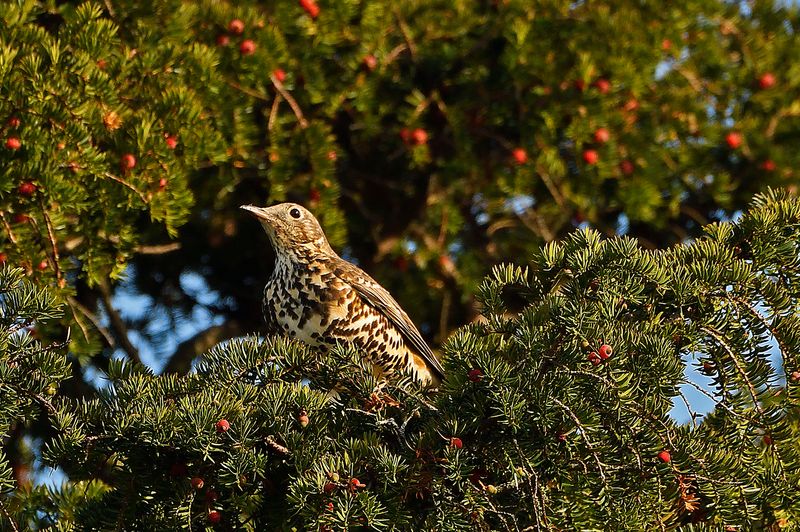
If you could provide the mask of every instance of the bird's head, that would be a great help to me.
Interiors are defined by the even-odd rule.
[[[318,252],[333,253],[322,229],[316,218],[306,209],[300,205],[293,203],[283,203],[269,207],[258,207],[251,205],[244,205],[240,207],[256,217],[265,229],[277,254],[296,259]]]

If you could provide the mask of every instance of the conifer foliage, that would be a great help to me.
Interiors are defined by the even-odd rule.
[[[53,401],[61,381],[69,377],[71,373],[65,357],[65,342],[44,345],[36,338],[38,329],[46,326],[47,320],[60,317],[61,311],[53,294],[26,281],[23,269],[0,266],[0,434],[5,439],[7,435],[21,431],[44,415],[55,415],[56,411]],[[8,457],[0,447],[0,522],[8,522],[16,504],[9,496],[14,493],[19,485],[28,485],[29,479],[24,476],[25,466],[13,470]]]
[[[196,373],[186,377],[156,376],[139,366],[118,362],[109,369],[110,386],[91,401],[63,406],[55,417],[61,435],[47,448],[46,460],[64,466],[73,479],[101,478],[109,489],[80,507],[73,518],[84,526],[103,529],[122,522],[131,529],[191,528],[368,530],[419,529],[457,530],[586,529],[670,529],[688,523],[766,527],[797,523],[800,515],[796,490],[800,457],[792,413],[799,406],[797,286],[800,278],[800,201],[775,191],[759,197],[738,221],[711,225],[698,241],[662,252],[644,251],[631,238],[604,239],[595,231],[580,231],[541,249],[530,263],[497,267],[480,288],[485,320],[460,329],[443,347],[448,376],[438,393],[420,389],[409,381],[380,388],[360,357],[344,345],[326,356],[286,339],[249,337],[221,344],[205,355]],[[686,376],[691,367],[709,374],[712,382],[704,390],[717,404],[707,416],[694,415],[690,424],[678,425],[669,413],[686,386],[700,386]],[[781,359],[769,358],[774,344]]]

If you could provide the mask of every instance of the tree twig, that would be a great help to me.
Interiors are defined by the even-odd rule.
[[[144,255],[159,255],[169,253],[178,250],[182,247],[180,242],[172,242],[172,243],[152,245],[141,245],[136,247],[134,252]]]
[[[127,328],[121,316],[113,305],[110,283],[105,279],[99,283],[99,288],[103,304],[109,317],[109,321],[119,346],[124,350],[131,360],[137,363],[141,363],[141,359],[137,349],[130,341]]]
[[[290,456],[291,452],[284,446],[280,444],[276,441],[272,435],[268,435],[264,440],[267,446],[273,451],[284,456]]]
[[[5,517],[14,532],[19,532],[19,528],[8,511],[1,498],[0,499],[0,511]]]
[[[285,88],[282,82],[277,79],[274,74],[270,74],[270,78],[276,89],[280,94],[289,104],[298,120],[300,126],[304,129],[308,127],[308,123],[304,116],[300,107],[291,95]]]
[[[237,336],[242,333],[240,324],[235,320],[229,320],[222,324],[210,327],[198,333],[194,336],[180,343],[167,364],[164,369],[164,373],[179,374],[184,374],[188,372],[194,359],[221,341]]]
[[[121,178],[110,173],[111,172],[107,172],[103,175],[110,179],[119,183],[128,188],[137,194],[144,204],[148,204],[149,203],[146,196],[139,190],[134,186],[128,182]]]
[[[56,277],[60,285],[62,280],[62,275],[59,264],[59,254],[53,227],[52,222],[46,210],[43,198],[40,195],[39,199],[40,205],[47,230],[49,239],[51,246],[53,255],[52,259],[54,270]]]

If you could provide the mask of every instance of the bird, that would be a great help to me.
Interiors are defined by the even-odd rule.
[[[339,342],[352,344],[366,355],[376,375],[386,380],[408,373],[423,385],[436,386],[444,379],[444,369],[410,318],[388,291],[359,267],[341,258],[331,247],[319,222],[309,210],[296,203],[281,203],[270,207],[240,206],[257,218],[267,233],[276,257],[274,269],[265,286],[262,306],[268,333],[285,335],[326,351]]]

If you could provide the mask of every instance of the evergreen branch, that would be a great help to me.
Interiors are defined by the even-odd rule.
[[[551,396],[551,400],[565,411],[571,418],[578,428],[582,438],[586,444],[588,449],[598,465],[598,471],[604,483],[607,483],[607,479],[602,464],[596,451],[594,445],[588,437],[587,430],[573,411],[567,406],[556,398]]]
[[[719,344],[726,351],[746,385],[753,402],[754,407],[758,414],[763,416],[763,410],[757,398],[757,393],[745,370],[741,365],[738,359],[731,348],[727,344],[725,340],[721,334],[709,326],[703,326],[700,328],[714,338]],[[751,418],[750,421],[755,423],[755,420]]]

